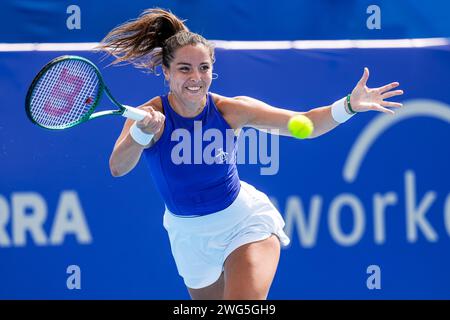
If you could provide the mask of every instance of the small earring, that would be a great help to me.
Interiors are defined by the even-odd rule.
[[[169,85],[166,78],[164,78],[164,85],[165,87],[169,87]]]
[[[212,73],[212,78],[213,80],[218,78],[219,77],[217,73]]]

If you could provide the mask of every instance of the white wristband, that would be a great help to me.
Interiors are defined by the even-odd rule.
[[[346,110],[345,105],[346,101],[346,97],[343,98],[333,103],[331,107],[331,113],[334,120],[339,123],[343,123],[350,119],[351,117],[355,115],[356,114],[349,114]]]
[[[137,127],[136,122],[134,122],[129,131],[130,134],[134,141],[143,146],[145,146],[149,144],[152,139],[154,135],[143,132],[140,128]]]

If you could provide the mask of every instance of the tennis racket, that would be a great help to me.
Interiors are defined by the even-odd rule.
[[[111,94],[106,86],[99,70],[91,61],[82,57],[65,55],[58,57],[46,64],[33,80],[28,90],[25,103],[27,116],[34,123],[43,128],[55,130],[67,129],[96,118],[109,115],[120,115],[138,121],[143,119],[147,113],[142,110],[120,104]],[[98,107],[103,94],[106,94],[118,109],[94,112]]]

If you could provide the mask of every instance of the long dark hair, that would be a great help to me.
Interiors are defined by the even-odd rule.
[[[159,8],[147,9],[136,19],[125,23],[111,30],[100,43],[96,49],[105,51],[115,57],[113,64],[127,61],[140,68],[150,69],[151,72],[155,72],[155,68],[159,65],[163,65],[168,68],[174,56],[174,52],[179,48],[188,45],[196,45],[201,44],[209,49],[212,62],[215,62],[214,49],[213,44],[200,35],[189,31],[183,21],[169,11]]]

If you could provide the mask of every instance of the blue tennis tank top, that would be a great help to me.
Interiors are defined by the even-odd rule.
[[[167,95],[161,96],[163,110],[166,118],[164,130],[159,140],[149,148],[144,150],[145,157],[149,166],[154,182],[164,201],[168,210],[173,214],[186,217],[207,215],[227,208],[236,198],[240,190],[240,181],[236,165],[237,139],[232,128],[227,123],[215,105],[211,94],[208,92],[205,106],[200,114],[192,118],[186,118],[176,113],[171,106]]]

